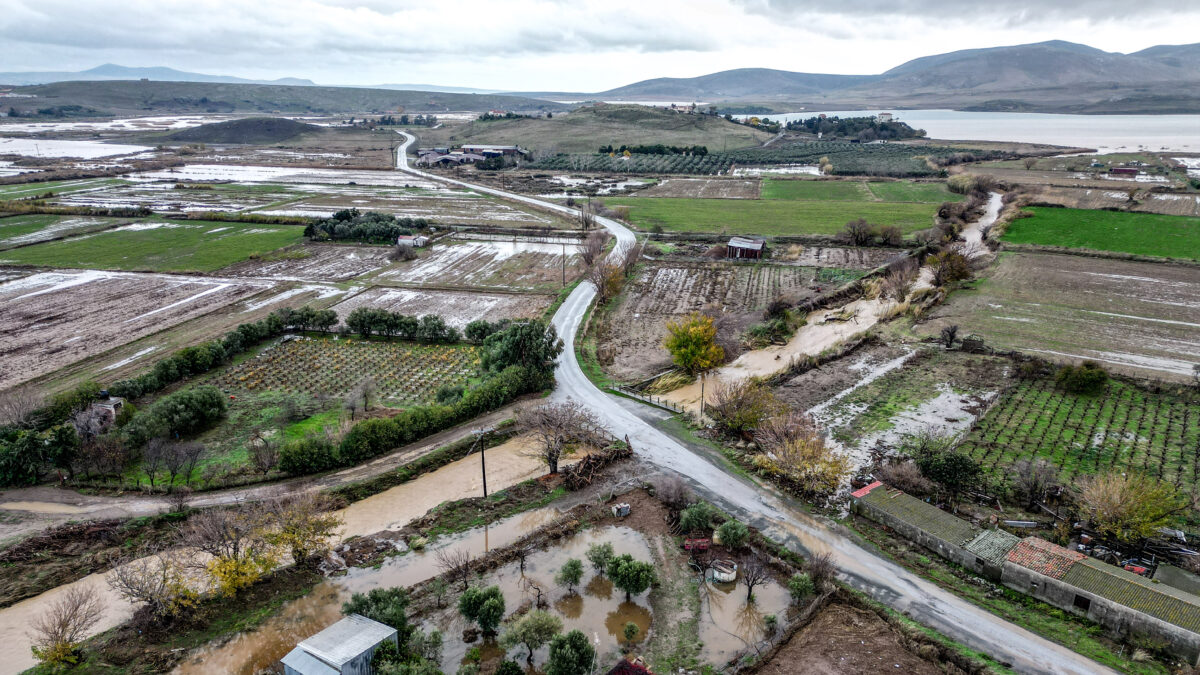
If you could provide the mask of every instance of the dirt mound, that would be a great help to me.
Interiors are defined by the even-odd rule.
[[[302,134],[322,130],[321,127],[283,118],[262,117],[241,119],[203,125],[174,133],[167,137],[174,141],[189,142],[243,144],[263,144],[276,143],[292,139]]]

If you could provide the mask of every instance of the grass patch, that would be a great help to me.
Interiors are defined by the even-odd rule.
[[[762,181],[761,198],[769,200],[864,201],[871,201],[875,199],[863,181],[827,181],[792,179],[773,179],[769,178]]]
[[[683,232],[772,235],[835,234],[841,231],[847,222],[862,217],[874,224],[898,226],[906,234],[930,227],[937,207],[932,204],[835,201],[796,201],[777,199],[743,200],[722,199],[640,198],[605,199],[609,206],[630,206],[630,221],[640,229],[649,229],[657,225],[668,231]]]
[[[202,272],[213,271],[240,261],[297,243],[302,239],[304,229],[294,226],[224,223],[205,221],[164,221],[146,220],[138,223],[139,229],[117,228],[86,237],[79,237],[34,245],[3,253],[2,263],[56,267],[137,271]]]
[[[106,187],[129,184],[125,180],[113,178],[98,178],[94,179],[70,180],[4,185],[0,185],[0,200],[22,199],[36,197],[52,191],[56,196]]]
[[[890,202],[912,202],[940,204],[949,201],[960,201],[964,199],[963,195],[953,193],[949,191],[945,183],[940,182],[930,183],[921,183],[910,181],[891,181],[889,182],[872,182],[867,184],[868,189],[879,200]]]
[[[1010,223],[1003,237],[1005,242],[1127,253],[1131,254],[1200,260],[1200,218],[1153,214],[1043,207],[1030,207],[1024,211],[1033,214],[1032,218],[1020,218]]]

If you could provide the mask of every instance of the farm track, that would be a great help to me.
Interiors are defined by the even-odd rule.
[[[574,349],[565,350],[556,369],[557,386],[553,399],[574,399],[590,407],[608,429],[630,440],[635,451],[648,462],[686,478],[702,496],[792,549],[803,553],[830,552],[844,581],[919,622],[970,647],[986,653],[1024,673],[1089,674],[1114,672],[1072,651],[1007,622],[863,548],[855,538],[839,526],[809,515],[802,507],[767,486],[756,484],[715,465],[709,458],[707,449],[689,446],[666,433],[594,386],[582,371]],[[579,284],[555,315],[552,321],[565,343],[573,346],[581,324],[595,297],[595,288],[590,284]],[[634,243],[634,234],[615,220],[599,217],[597,221],[617,237],[618,247]],[[409,171],[406,150],[416,139],[401,131],[407,140],[397,151],[397,169]],[[526,203],[541,201],[491,188],[453,182]],[[570,217],[575,211],[561,205],[539,202]],[[413,172],[436,180],[428,174]]]

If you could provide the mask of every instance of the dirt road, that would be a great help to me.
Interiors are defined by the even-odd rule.
[[[864,549],[834,524],[820,521],[770,488],[749,482],[718,467],[706,457],[642,419],[596,387],[585,377],[573,349],[566,349],[556,369],[557,386],[553,398],[559,400],[570,398],[586,404],[615,435],[628,436],[636,452],[651,463],[686,477],[703,496],[794,549],[804,552],[832,552],[843,580],[889,606],[958,641],[1008,664],[1021,673],[1089,674],[1114,672],[1068,649],[1011,624]],[[566,345],[573,345],[582,320],[596,295],[592,284],[580,284],[556,313],[552,321]],[[575,210],[529,197],[448,179],[452,183],[571,215]],[[596,220],[616,236],[619,245],[634,243],[634,234],[618,222],[605,218]],[[405,152],[415,139],[403,131],[406,140],[397,153],[397,169],[440,181],[440,176],[409,170]]]

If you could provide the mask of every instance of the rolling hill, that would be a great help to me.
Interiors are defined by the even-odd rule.
[[[310,80],[290,77],[271,80],[258,80],[219,75],[212,75],[182,71],[165,67],[129,67],[112,64],[105,64],[97,67],[81,71],[11,72],[0,73],[0,83],[15,85],[30,85],[69,81],[139,80],[143,78],[154,81],[183,82],[266,84],[305,86],[314,85]]]
[[[263,117],[253,117],[203,125],[178,131],[167,135],[165,140],[174,141],[211,143],[218,144],[270,144],[282,142],[306,133],[318,133],[324,131],[324,127],[299,122],[285,118]]]
[[[389,90],[349,87],[261,85],[257,84],[138,81],[63,82],[14,88],[14,93],[30,95],[34,98],[15,98],[5,102],[22,114],[50,107],[78,106],[97,111],[94,115],[185,113],[260,113],[317,114],[473,111],[484,111],[495,108],[519,111],[566,111],[567,106],[543,100],[512,96]]]

